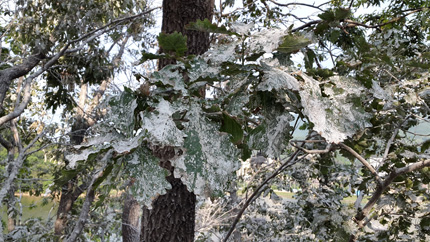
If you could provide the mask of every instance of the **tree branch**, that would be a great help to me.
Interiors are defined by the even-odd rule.
[[[397,22],[402,19],[412,14],[423,11],[425,9],[429,9],[425,7],[423,8],[421,8],[412,10],[408,13],[398,17],[396,17],[386,22],[374,25],[366,25],[368,24],[358,22],[348,19],[343,20],[342,22],[348,23],[348,27],[352,27],[359,26],[367,28],[379,28],[389,24]]]
[[[111,22],[78,38],[69,42],[53,57],[40,69],[28,77],[25,81],[24,92],[24,96],[22,101],[19,106],[10,113],[0,118],[0,126],[6,122],[12,119],[17,117],[23,113],[31,98],[31,84],[34,79],[43,73],[48,69],[61,57],[67,52],[68,53],[80,50],[83,46],[95,38],[109,31],[111,26],[116,26],[126,21],[133,20],[151,12],[161,7],[157,7],[142,13],[118,19]],[[79,47],[72,49],[67,49],[73,44],[79,42],[85,40]],[[11,82],[13,78],[9,77],[8,81]],[[2,81],[0,75],[0,82]],[[26,73],[25,74],[31,71],[31,69]],[[6,92],[8,88],[4,91]],[[1,99],[1,92],[0,97]]]
[[[81,233],[87,221],[90,208],[95,196],[95,192],[93,188],[93,185],[96,180],[102,175],[103,171],[106,166],[106,161],[112,157],[113,151],[114,150],[109,150],[104,156],[101,161],[101,162],[105,164],[103,167],[96,171],[93,176],[90,183],[89,183],[87,192],[85,200],[83,205],[82,206],[79,218],[77,222],[74,227],[73,231],[70,233],[69,237],[66,238],[65,242],[74,242]]]
[[[398,133],[399,129],[399,127],[397,127],[394,131],[392,135],[388,141],[386,147],[386,149],[385,149],[382,161],[383,163],[386,160],[391,146],[394,141],[394,140]]]
[[[385,190],[386,190],[396,177],[400,175],[418,170],[430,166],[430,159],[425,160],[411,164],[405,167],[396,169],[389,174],[382,183],[381,185],[378,185],[375,191],[372,196],[362,210],[358,211],[354,219],[360,229],[367,225],[367,223],[371,221],[371,218],[363,222],[364,219],[366,218],[373,207],[380,198]],[[355,235],[352,234],[349,241],[356,241]]]
[[[319,7],[323,5],[324,4],[317,6],[315,6],[311,4],[301,3],[294,2],[290,3],[282,4],[284,3],[279,3],[273,0],[268,0],[273,3],[274,3],[274,4],[279,6],[286,7],[290,6],[295,5],[303,6],[317,9],[321,11],[325,11]]]
[[[313,20],[315,21],[311,21],[299,27],[292,29],[292,32],[296,32],[303,29],[319,23],[323,21],[321,20]]]
[[[378,183],[378,185],[382,185],[382,181],[376,171],[370,163],[369,163],[361,156],[351,148],[348,146],[342,143],[339,143],[339,146],[350,153],[360,161],[374,176],[376,179]]]
[[[262,189],[267,183],[279,174],[288,167],[298,162],[306,157],[306,155],[298,159],[297,158],[298,155],[300,151],[298,148],[289,158],[284,163],[256,188],[251,196],[247,199],[242,208],[237,215],[230,228],[226,236],[223,241],[223,242],[227,242],[229,238],[235,229],[235,228],[241,217],[246,209],[250,204],[253,201],[260,195],[263,190]]]
[[[302,147],[300,147],[296,145],[292,142],[291,141],[292,146],[293,146],[298,149],[303,151],[304,152],[310,154],[324,154],[330,152],[333,146],[332,144],[328,144],[324,150],[309,150]],[[317,142],[321,142],[321,140],[315,140]],[[307,143],[311,143],[312,142],[307,142]],[[313,140],[309,140],[309,141],[313,141]],[[324,140],[323,142],[325,142]]]
[[[32,55],[24,59],[23,63],[0,71],[0,110],[3,109],[3,102],[6,95],[7,90],[8,91],[13,79],[23,76],[29,73],[34,67],[38,65],[40,61],[46,58],[46,56],[42,53],[39,53]]]
[[[14,145],[13,147],[13,144],[5,139],[0,135],[0,144],[9,151],[9,150],[13,149]]]

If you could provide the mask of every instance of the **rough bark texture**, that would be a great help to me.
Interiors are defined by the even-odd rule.
[[[182,183],[180,179],[176,179],[171,175],[166,178],[172,186],[172,189],[167,192],[167,194],[160,196],[153,202],[151,211],[146,208],[143,210],[142,221],[142,232],[141,241],[150,242],[174,242],[172,241],[190,242],[194,241],[195,210],[196,196],[187,190],[186,186]]]
[[[125,194],[125,198],[122,216],[122,228],[123,242],[138,242],[139,240],[140,233],[139,226],[139,220],[140,206],[138,202],[129,194]]]
[[[16,204],[15,191],[15,187],[13,183],[8,192],[7,209],[7,216],[8,218],[7,227],[9,233],[15,229],[16,221],[16,210],[15,206]]]
[[[163,0],[163,9],[162,32],[167,33],[179,32],[186,36],[187,36],[187,44],[188,50],[185,55],[198,55],[202,54],[208,50],[210,44],[209,37],[209,33],[195,31],[185,30],[185,25],[191,22],[194,22],[198,19],[202,20],[207,19],[212,20],[213,14],[214,0],[196,0],[192,1],[186,0]],[[160,60],[158,68],[160,69],[169,64],[175,63],[174,60],[163,59],[165,60]],[[159,50],[162,54],[162,49]]]
[[[163,242],[181,242],[194,241],[195,210],[196,198],[195,194],[189,192],[180,179],[176,179],[171,175],[165,179],[172,185],[172,189],[168,190],[166,194],[159,197],[153,201],[151,211],[144,206],[143,210],[141,226],[141,241],[150,242],[154,242],[158,241]],[[212,20],[214,3],[214,0],[197,0],[193,1],[185,0],[163,0],[163,11],[162,32],[167,33],[180,32],[187,36],[188,55],[197,55],[202,54],[208,50],[210,42],[208,33],[185,30],[185,25],[198,19],[202,20],[207,19]],[[161,166],[169,170],[173,175],[173,168],[170,164],[169,160],[173,157],[174,153],[173,148],[166,147],[153,153],[161,160]],[[173,62],[172,60],[161,60],[159,63],[159,69]]]

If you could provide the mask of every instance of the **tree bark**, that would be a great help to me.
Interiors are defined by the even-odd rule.
[[[139,224],[140,206],[138,202],[134,199],[134,197],[127,193],[126,195],[125,193],[125,198],[122,216],[122,232],[123,242],[138,242],[139,240],[140,235]]]
[[[180,242],[194,241],[195,210],[196,198],[195,194],[187,190],[187,188],[180,179],[174,178],[173,173],[174,168],[171,165],[169,160],[173,157],[174,153],[173,148],[169,147],[164,147],[161,152],[155,151],[156,155],[161,161],[161,166],[168,169],[172,174],[166,178],[173,188],[168,190],[166,194],[160,196],[152,202],[152,210],[144,207],[141,222],[141,241],[150,242],[160,241],[161,242]],[[199,55],[208,50],[210,43],[208,33],[185,30],[185,25],[198,19],[202,20],[207,19],[211,21],[213,14],[214,0],[197,0],[193,1],[185,0],[163,0],[163,9],[162,32],[167,33],[180,32],[187,37],[187,45],[188,49],[186,54],[191,55]],[[160,60],[158,68],[161,69],[168,64],[175,63],[171,60]],[[164,52],[161,48],[159,52]]]
[[[57,212],[57,218],[54,227],[54,231],[57,236],[61,236],[67,224],[67,219],[68,215],[72,208],[74,202],[85,189],[79,189],[84,187],[78,187],[75,185],[77,182],[77,177],[74,177],[63,186],[61,194],[59,206]],[[76,119],[72,126],[70,138],[72,145],[78,145],[82,143],[84,138],[85,133],[89,125],[85,118],[84,111],[84,107],[87,95],[88,85],[83,83],[81,86],[81,90],[77,109],[77,113],[75,116]]]
[[[166,194],[158,197],[152,204],[152,209],[144,208],[143,211],[142,220],[141,241],[150,242],[170,242],[177,241],[190,242],[194,241],[195,210],[196,196],[192,193],[188,191],[186,186],[182,183],[180,179],[174,178],[172,174],[166,178],[172,186],[172,189],[168,190]]]
[[[194,22],[198,19],[202,20],[207,19],[211,21],[213,16],[214,0],[196,0],[192,1],[182,0],[163,0],[163,9],[162,32],[167,34],[175,32],[181,33],[187,37],[187,45],[188,49],[185,55],[198,55],[202,54],[208,50],[210,44],[209,37],[209,33],[189,30],[185,30],[185,25],[191,22]],[[162,69],[166,65],[175,63],[175,60],[161,59],[159,62],[158,69]],[[160,47],[160,53],[164,52]]]

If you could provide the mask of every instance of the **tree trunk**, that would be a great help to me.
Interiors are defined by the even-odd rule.
[[[84,190],[79,189],[76,185],[77,181],[77,177],[75,177],[66,183],[62,188],[59,206],[57,212],[57,218],[55,222],[54,229],[55,235],[61,236],[64,231],[66,227],[68,215],[72,208],[74,202]],[[73,145],[78,145],[83,142],[84,136],[86,131],[89,126],[84,116],[84,107],[86,99],[88,88],[88,84],[82,83],[81,87],[81,91],[79,97],[79,101],[77,109],[77,113],[75,116],[76,119],[72,126],[70,140]]]
[[[73,204],[82,192],[86,190],[86,186],[82,185],[79,187],[75,186],[76,177],[70,180],[67,184],[63,186],[61,194],[59,206],[57,212],[57,218],[54,225],[54,231],[57,236],[61,236],[65,229],[67,224],[67,218],[73,206]]]
[[[152,209],[150,210],[146,208],[143,209],[141,237],[141,241],[150,242],[190,242],[194,241],[195,210],[196,196],[187,190],[186,186],[182,183],[180,179],[174,178],[172,174],[166,178],[172,186],[172,189],[168,190],[166,194],[158,197],[152,204]]]
[[[7,209],[7,216],[8,218],[7,227],[9,233],[15,229],[16,221],[16,205],[15,190],[15,186],[16,185],[12,184],[8,192]]]
[[[194,193],[188,191],[187,188],[180,179],[173,178],[173,168],[169,162],[172,157],[173,148],[171,152],[156,152],[157,157],[165,164],[161,166],[168,169],[172,174],[165,179],[172,185],[172,189],[168,190],[166,194],[160,196],[152,202],[152,210],[144,207],[142,217],[141,226],[141,241],[150,242],[154,242],[158,241],[163,242],[173,242],[182,241],[180,242],[194,241],[195,210],[196,198]],[[185,30],[185,25],[198,19],[202,20],[207,19],[212,20],[214,3],[214,0],[197,0],[193,1],[185,0],[163,0],[163,10],[162,33],[182,32],[187,38],[188,55],[199,55],[208,50],[210,42],[208,33]],[[166,65],[174,62],[171,60],[160,60],[158,68],[161,69]],[[169,150],[169,147],[163,148]],[[160,49],[160,52],[164,51]]]
[[[208,50],[210,44],[209,37],[209,33],[197,31],[185,30],[185,25],[191,22],[194,22],[198,19],[202,20],[207,19],[211,21],[213,16],[214,0],[196,0],[192,1],[184,0],[163,0],[163,9],[162,32],[167,34],[175,32],[175,31],[187,36],[187,44],[188,50],[185,55],[198,55],[202,54]],[[164,59],[159,60],[158,70],[169,64],[175,63],[175,60]],[[161,54],[163,51],[161,48],[160,50]]]
[[[134,199],[134,197],[129,194],[125,194],[125,198],[122,216],[122,232],[123,242],[138,242],[139,240],[140,233],[139,226],[139,220],[140,206],[138,202]]]

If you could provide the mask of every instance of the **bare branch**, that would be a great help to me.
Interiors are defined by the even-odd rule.
[[[1,136],[0,137],[0,144],[4,147],[9,151],[10,150],[14,148],[12,147],[14,147],[12,143],[8,141]]]
[[[324,140],[290,140],[290,142],[295,143],[303,142],[306,143],[318,143],[327,142]]]
[[[430,166],[430,159],[428,160],[426,160],[419,162],[414,163],[402,168],[399,168],[395,170],[396,174],[399,175],[406,173],[412,172],[416,170],[422,169],[422,168]]]
[[[366,219],[369,213],[373,207],[380,198],[385,190],[386,190],[396,177],[400,175],[418,170],[430,166],[430,159],[429,159],[414,163],[402,168],[398,168],[391,172],[380,185],[378,185],[372,196],[362,210],[358,211],[354,219],[360,229],[367,225],[367,223],[371,221],[371,219]],[[350,241],[355,241],[355,235],[351,235]]]
[[[383,163],[386,160],[391,146],[394,141],[394,140],[398,133],[399,129],[399,127],[397,127],[394,131],[392,135],[388,141],[386,147],[386,149],[385,149],[382,161]]]
[[[386,22],[374,25],[370,25],[363,23],[358,22],[348,19],[343,20],[343,22],[348,23],[347,27],[352,27],[359,26],[367,28],[379,28],[384,26],[390,24],[397,22],[412,14],[428,9],[427,7],[424,7],[422,8],[410,10],[410,12],[398,17],[396,17]]]
[[[21,152],[22,150],[22,145],[19,133],[17,127],[17,123],[15,119],[10,121],[11,126],[11,130],[13,134],[14,146],[16,146],[18,148],[18,152]]]
[[[32,55],[24,59],[23,63],[6,69],[0,71],[0,109],[4,108],[3,107],[3,103],[7,90],[9,90],[10,84],[11,84],[13,79],[23,76],[29,73],[34,67],[38,65],[40,61],[46,57],[43,53],[39,53]]]
[[[348,8],[351,9],[353,5],[354,1],[355,0],[351,0],[351,1]]]
[[[311,21],[299,27],[292,29],[292,32],[296,32],[298,31],[306,28],[319,23],[323,21],[321,20],[313,20],[315,21]]]
[[[229,238],[235,229],[235,228],[241,217],[246,209],[250,204],[253,201],[260,195],[263,190],[262,188],[271,180],[278,175],[284,170],[288,167],[298,162],[306,157],[306,155],[300,158],[297,158],[300,151],[298,148],[276,171],[275,171],[255,189],[252,195],[247,199],[242,208],[237,215],[230,228],[226,236],[223,241],[227,242]]]
[[[286,7],[296,5],[308,7],[317,9],[321,11],[323,11],[323,9],[319,8],[324,4],[317,6],[311,4],[301,3],[299,3],[295,2],[283,4],[284,3],[279,3],[273,0],[268,0],[273,3],[274,3],[274,4],[279,6]]]
[[[293,146],[300,150],[301,150],[306,153],[311,154],[323,154],[327,153],[331,151],[333,146],[332,144],[328,144],[324,150],[309,150],[302,147],[300,147],[296,145],[293,143],[291,143]]]
[[[73,231],[70,234],[65,240],[65,242],[74,242],[80,234],[82,231],[88,218],[88,214],[90,209],[91,204],[93,201],[95,196],[95,192],[93,188],[93,185],[96,180],[100,177],[103,172],[103,171],[106,166],[106,161],[112,157],[113,150],[109,150],[104,156],[101,161],[101,162],[105,164],[104,166],[96,171],[92,177],[91,182],[89,183],[87,192],[85,200],[83,205],[82,206],[79,218],[77,222],[74,227]]]
[[[339,146],[350,153],[360,161],[374,176],[380,186],[382,183],[382,181],[376,171],[370,163],[369,163],[360,155],[351,148],[348,146],[342,143],[340,143]]]

